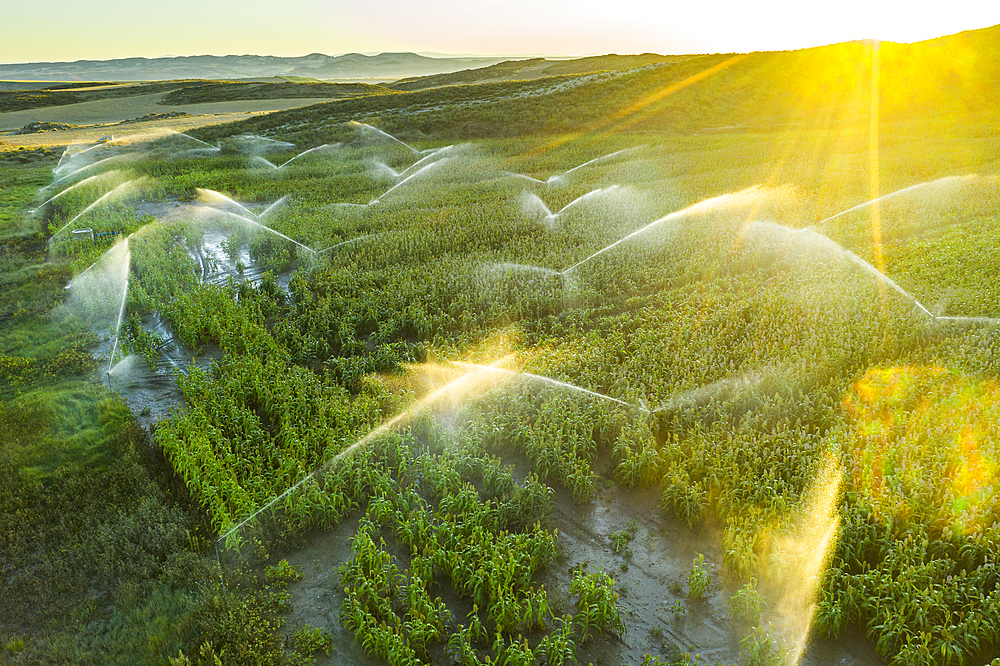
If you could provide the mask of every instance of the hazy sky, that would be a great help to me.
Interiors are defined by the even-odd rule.
[[[302,55],[313,52],[327,53],[401,51],[496,54],[551,54],[727,52],[798,48],[854,39],[873,38],[895,41],[914,41],[1000,23],[1000,3],[988,0],[953,0],[931,4],[923,1],[841,0],[835,3],[804,0],[475,0],[173,0],[166,2],[110,0],[0,0],[0,62],[121,58],[135,56],[234,54]]]

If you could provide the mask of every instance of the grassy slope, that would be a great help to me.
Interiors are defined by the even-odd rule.
[[[92,90],[63,89],[67,86],[54,86],[41,90],[0,92],[0,113],[65,105],[97,100],[118,99],[139,95],[163,92],[188,85],[184,82],[173,81],[162,83],[150,83],[104,87]],[[88,87],[94,85],[87,83]]]
[[[568,90],[543,92],[561,80],[458,86],[354,103],[320,106],[202,132],[204,138],[251,130],[307,144],[338,139],[340,122],[360,118],[406,138],[432,137],[442,140],[530,135],[519,147],[533,157],[519,163],[504,141],[489,142],[484,149],[508,156],[510,165],[541,177],[608,150],[626,133],[651,133],[668,175],[677,179],[686,202],[756,184],[795,183],[811,194],[806,219],[816,220],[870,197],[875,165],[881,193],[946,175],[997,172],[997,81],[1000,71],[995,38],[1000,29],[988,29],[913,45],[851,43],[787,53],[763,53],[732,61],[726,56],[706,56]],[[965,547],[935,524],[926,529],[932,545],[912,548],[906,540],[923,538],[901,520],[887,526],[864,514],[856,497],[850,498],[850,521],[836,558],[844,573],[823,594],[862,593],[867,616],[844,610],[851,623],[863,619],[887,660],[902,653],[901,622],[915,622],[895,588],[922,578],[927,560],[955,575],[934,581],[936,597],[927,592],[928,604],[953,593],[972,575],[989,577],[995,569],[995,549],[990,555],[979,542]],[[995,315],[996,281],[989,266],[995,218],[988,213],[907,247],[884,247],[886,269],[927,302],[951,288],[950,305],[967,314]],[[551,372],[603,390],[615,390],[598,382],[630,373],[638,378],[661,360],[642,356],[644,342],[662,342],[657,329],[670,331],[674,320],[656,321],[657,285],[652,285],[621,314],[608,304],[609,316],[586,335],[561,330],[554,336]],[[994,328],[933,342],[885,335],[884,346],[867,349],[840,369],[830,404],[877,375],[859,377],[872,362],[894,365],[901,376],[918,376],[922,365],[943,364],[957,374],[943,383],[992,386],[996,372]],[[846,220],[829,233],[874,261],[874,245]],[[764,321],[782,321],[802,303],[776,304],[765,298],[750,301]],[[909,559],[905,575],[884,567],[880,558],[854,548],[883,548]],[[997,640],[984,637],[981,652],[970,642],[960,646],[969,660],[993,659]],[[698,467],[698,460],[719,460],[731,452],[693,446],[683,465]],[[685,347],[671,351],[696,368],[710,351]],[[700,306],[725,321],[730,303],[717,303],[712,296]],[[951,632],[943,619],[923,619],[928,636]],[[840,607],[826,603],[822,626],[839,625]],[[723,363],[732,360],[725,340],[706,341]],[[766,428],[740,444],[748,451],[771,436]],[[556,268],[567,265],[564,256],[542,262],[522,260]],[[878,107],[878,141],[873,143],[871,114]],[[722,65],[717,73],[685,86],[694,76]],[[847,433],[854,424],[848,418],[836,425]],[[608,277],[607,289],[619,285],[617,274]],[[833,351],[840,341],[828,341],[819,348]],[[878,611],[872,611],[870,598],[880,599]],[[907,617],[892,624],[884,615]],[[961,628],[963,640],[970,635],[967,622]],[[414,293],[401,302],[420,302]],[[690,334],[683,325],[675,335]]]
[[[0,360],[0,472],[4,479],[0,493],[0,607],[0,661],[16,664],[159,663],[185,644],[197,596],[186,590],[205,575],[197,555],[188,551],[188,528],[195,524],[153,481],[149,469],[165,475],[166,469],[148,457],[149,443],[125,405],[86,378],[93,366],[90,333],[50,320],[49,309],[63,298],[67,269],[48,263],[44,236],[38,229],[39,223],[23,213],[38,187],[50,179],[49,168],[5,166],[0,167]]]
[[[735,60],[726,55],[688,57],[618,77],[573,86],[571,79],[546,78],[529,82],[478,83],[288,111],[253,120],[231,129],[203,130],[203,136],[216,137],[233,131],[278,132],[302,144],[321,143],[336,136],[336,124],[349,119],[367,119],[409,138],[432,135],[443,139],[522,135],[544,132],[616,132],[639,129],[679,132],[772,130],[793,127],[835,128],[855,124],[867,127],[872,101],[873,44],[847,43],[789,52],[755,53]],[[984,111],[995,107],[1000,95],[1000,57],[996,43],[1000,28],[992,28],[910,45],[883,43],[878,50],[878,97],[880,122],[911,122],[916,118],[932,119],[946,114]],[[562,82],[563,90],[550,91]]]
[[[602,71],[631,69],[657,63],[669,62],[685,58],[685,56],[663,56],[655,54],[645,54],[637,56],[620,56],[612,54],[559,61],[551,61],[541,58],[507,61],[486,67],[446,74],[406,78],[387,85],[388,88],[403,91],[413,91],[436,87],[497,81],[534,79],[552,76],[583,74]]]
[[[319,98],[332,99],[391,93],[385,86],[356,83],[289,82],[281,83],[203,82],[196,85],[185,86],[172,91],[161,100],[160,104],[167,106],[225,101],[271,99]]]
[[[251,83],[195,80],[111,86],[95,86],[91,89],[78,89],[55,86],[40,90],[24,90],[0,91],[0,113],[5,113],[109,100],[118,100],[168,92],[158,103],[165,106],[231,101],[322,98],[331,99],[372,94],[386,94],[391,92],[382,86],[363,84],[310,83],[286,82],[275,83],[265,82]]]

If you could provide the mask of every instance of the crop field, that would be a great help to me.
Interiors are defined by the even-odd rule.
[[[39,407],[41,390],[60,377],[60,409],[86,404],[85,382],[105,397],[99,422],[149,427],[150,441],[116,445],[154,457],[172,497],[198,520],[157,517],[164,552],[147,553],[157,590],[122,598],[155,617],[151,598],[181,620],[135,654],[150,663],[195,664],[1000,664],[1000,249],[1000,176],[994,118],[984,115],[897,118],[875,127],[848,116],[833,124],[675,134],[646,128],[592,133],[549,131],[464,140],[434,135],[434,110],[415,115],[423,128],[405,131],[406,113],[386,107],[347,118],[364,100],[343,103],[322,128],[280,113],[250,133],[246,124],[69,146],[53,168],[9,172],[12,207],[0,211],[13,238],[0,266],[17,293],[4,299],[0,378],[6,425]],[[36,483],[46,483],[64,463],[25,429],[14,448]],[[14,663],[55,663],[56,649],[41,642],[6,650]],[[7,525],[31,525],[9,498],[1,494]],[[44,298],[28,296],[33,271],[46,277]],[[504,83],[502,103],[521,104],[518,84]],[[111,464],[74,439],[80,458]],[[201,558],[179,571],[177,551]],[[555,80],[546,94],[577,94]]]

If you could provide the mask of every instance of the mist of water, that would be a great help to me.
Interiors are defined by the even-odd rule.
[[[256,217],[256,214],[248,208],[231,198],[221,193],[214,190],[203,188],[195,188],[199,196],[199,200],[205,203],[214,203],[221,204],[227,207],[236,209],[252,217]]]
[[[512,272],[527,272],[549,277],[561,277],[560,273],[554,270],[547,268],[538,266],[507,262],[500,263],[488,264],[484,267],[489,273]]]
[[[128,240],[122,239],[85,271],[72,279],[67,287],[69,295],[65,302],[55,312],[56,316],[80,319],[96,334],[104,336],[111,330],[116,330],[122,315],[122,309],[127,293],[131,259]]]
[[[331,250],[360,242],[364,240],[376,237],[382,235],[379,233],[373,233],[340,242],[317,251],[316,254],[319,255]]]
[[[57,194],[44,201],[35,208],[30,210],[31,214],[36,212],[62,196],[74,190],[87,184],[93,183],[115,176],[119,175],[120,171],[113,170],[89,177],[74,184],[61,191]]]
[[[937,322],[972,325],[996,325],[1000,324],[1000,318],[985,317],[979,316],[935,316],[934,318]]]
[[[737,376],[716,381],[697,388],[673,394],[662,404],[650,411],[654,413],[663,412],[671,412],[688,407],[702,405],[712,402],[725,399],[753,389],[768,381],[778,378],[787,374],[776,368],[767,368],[759,370],[752,370]]]
[[[726,194],[703,201],[658,219],[646,225],[588,256],[564,270],[562,274],[566,275],[585,264],[613,249],[619,245],[642,235],[659,226],[670,223],[675,223],[692,216],[705,214],[722,210],[731,210],[759,204],[765,201],[773,195],[773,191],[755,186],[738,192]]]
[[[141,358],[133,354],[124,357],[107,370],[106,374],[110,378],[120,378],[125,375],[130,373],[137,368],[137,363]]]
[[[266,217],[287,205],[287,204],[290,199],[291,195],[284,195],[266,208],[257,217],[261,219],[266,218]]]
[[[84,149],[71,152],[70,148],[74,146],[68,146],[61,157],[58,164],[53,170],[53,175],[58,178],[70,172],[75,171],[96,161],[96,154],[90,155],[94,151],[108,150],[109,146],[104,143],[99,143],[90,146]]]
[[[127,301],[131,258],[128,240],[126,239],[125,243],[126,249],[124,287],[122,291],[122,296],[118,314],[114,329],[114,341],[109,361],[108,373],[114,363],[118,346],[119,347],[121,327],[124,316]]]
[[[415,172],[400,181],[381,195],[369,202],[369,205],[377,204],[389,194],[422,174],[427,172],[432,169],[439,166],[448,161],[448,158],[442,158],[441,160],[427,164]]]
[[[514,172],[507,171],[503,171],[502,174],[512,177],[524,179],[533,182],[540,184],[544,184],[547,182],[526,175]]]
[[[72,171],[66,175],[59,178],[41,189],[42,192],[49,190],[85,172],[95,169],[100,166],[110,163],[125,161],[135,158],[133,156],[123,155],[113,155],[113,156],[99,160],[88,165]]]
[[[566,205],[556,213],[556,217],[560,215],[571,208],[579,205],[585,202],[591,201],[596,198],[617,192],[619,189],[619,185],[613,185],[608,187],[595,189],[575,199]]]
[[[971,174],[959,176],[949,176],[930,181],[919,183],[881,196],[857,205],[823,219],[811,226],[818,226],[837,218],[898,196],[918,190],[947,187],[952,187],[970,182],[979,177]]]
[[[214,152],[218,152],[222,150],[218,147],[196,138],[187,134],[170,129],[166,129],[166,133],[182,137],[195,142],[206,148],[210,149]]]
[[[838,459],[829,454],[823,462],[815,479],[805,493],[799,515],[784,537],[778,538],[772,547],[769,559],[772,564],[764,579],[765,586],[773,600],[771,605],[775,628],[786,637],[792,663],[798,664],[805,649],[810,627],[814,616],[821,583],[834,549],[839,530],[840,519],[839,504],[843,473]]]
[[[521,211],[526,217],[533,218],[543,218],[547,222],[554,220],[555,216],[541,198],[537,195],[531,192],[523,191],[520,200]]]
[[[433,391],[380,425],[324,463],[242,521],[232,527],[219,537],[218,541],[223,541],[243,527],[263,512],[294,492],[309,480],[334,468],[343,460],[376,440],[381,436],[397,427],[410,421],[423,410],[447,399],[456,404],[464,402],[472,395],[480,394],[498,383],[495,375],[488,370],[494,366],[477,366]],[[509,359],[505,358],[495,362],[499,365]]]
[[[277,170],[278,168],[275,164],[263,157],[258,155],[252,155],[248,163],[253,166],[257,166],[271,170]]]
[[[451,152],[454,147],[453,145],[450,145],[432,150],[423,157],[415,162],[398,174],[398,177],[405,177],[415,170],[420,168],[426,163],[443,159],[443,156]]]
[[[618,184],[607,187],[595,189],[571,201],[557,212],[553,213],[540,197],[530,192],[522,192],[521,201],[522,212],[529,217],[540,217],[545,221],[546,225],[551,227],[559,217],[569,209],[603,196],[617,192],[619,188]]]
[[[133,191],[145,181],[147,177],[140,177],[139,179],[127,181],[117,186],[100,197],[89,205],[82,211],[71,219],[58,230],[47,240],[50,244],[61,232],[69,227],[79,219],[90,211],[123,195],[128,192]]]
[[[641,146],[623,149],[595,158],[574,167],[562,173],[552,175],[546,180],[542,180],[518,173],[509,171],[503,171],[503,175],[524,179],[534,183],[543,184],[550,187],[562,185],[566,183],[569,175],[578,170],[593,164],[612,159],[620,155],[640,150],[646,146]]]
[[[369,207],[369,204],[355,203],[351,203],[340,202],[336,203],[325,204],[326,206],[332,209],[342,208],[357,209],[364,209]]]
[[[908,300],[912,301],[915,306],[924,314],[932,319],[936,317],[911,294],[904,289],[888,276],[876,268],[871,264],[853,252],[844,248],[843,252],[847,258],[873,276],[880,282],[887,285]]]
[[[341,144],[338,143],[334,144],[323,144],[310,149],[308,149],[294,156],[277,167],[279,170],[282,169],[291,163],[307,155],[317,152],[336,149],[340,147]]]
[[[388,180],[396,183],[401,174],[390,167],[383,162],[377,159],[372,159],[368,161],[369,171],[373,178],[379,180]]]
[[[254,219],[228,210],[206,207],[204,210],[208,213],[222,215],[237,221],[268,232],[290,242],[303,249],[315,255],[315,250],[269,227]]]
[[[790,247],[797,245],[818,255],[825,254],[831,257],[845,258],[881,283],[892,289],[906,300],[912,302],[917,309],[930,318],[935,318],[933,314],[909,292],[887,275],[852,251],[847,249],[829,237],[810,228],[794,230],[776,223],[756,221],[748,224],[744,232],[744,242],[752,234],[756,232],[758,236],[769,236],[776,237],[785,245],[784,252],[787,256]]]
[[[436,149],[433,149],[423,157],[406,168],[402,171],[398,172],[393,169],[380,160],[374,158],[368,162],[370,170],[375,178],[387,179],[395,182],[406,177],[429,162],[440,160],[444,154],[448,153],[454,147],[451,145]]]
[[[637,151],[645,147],[646,146],[638,146],[619,150],[590,160],[584,163],[570,169],[564,172],[563,176],[567,175],[580,169],[596,163],[608,160],[620,155]]]
[[[242,134],[232,138],[239,150],[257,154],[273,150],[284,150],[294,148],[295,144],[283,141],[268,138],[253,134]]]
[[[501,374],[511,379],[518,378],[541,383],[584,395],[608,401],[646,413],[650,413],[649,409],[642,405],[638,405],[572,384],[544,376],[522,371],[517,371],[495,366],[486,366],[463,362],[453,361],[452,363],[458,367]]]

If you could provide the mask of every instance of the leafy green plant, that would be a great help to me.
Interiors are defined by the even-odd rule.
[[[265,568],[265,580],[269,583],[273,584],[286,585],[292,582],[296,582],[301,580],[303,576],[300,565],[291,565],[286,559],[282,559],[276,564]]]
[[[293,650],[303,655],[311,655],[317,652],[322,652],[329,656],[333,647],[333,634],[327,630],[311,627],[307,625],[296,630],[290,637],[289,642]]]
[[[731,617],[748,625],[755,626],[760,622],[760,618],[763,611],[763,602],[756,586],[757,582],[755,578],[751,578],[751,580],[739,588],[735,594],[730,598],[728,605]]]
[[[11,655],[16,655],[24,650],[26,643],[25,639],[20,636],[15,636],[6,641],[4,648],[7,653]]]
[[[636,524],[635,520],[630,520],[624,529],[610,533],[609,537],[615,553],[622,553],[626,558],[630,558],[632,554],[631,550],[628,545],[634,537],[636,530]]]
[[[711,584],[711,575],[705,564],[703,554],[699,554],[693,561],[692,567],[687,581],[688,597],[695,600],[703,598],[707,592]]]
[[[584,643],[595,634],[610,630],[622,635],[627,630],[617,606],[618,595],[614,591],[614,579],[601,570],[587,574],[580,572],[574,574],[569,590],[571,594],[577,596],[576,611],[573,620],[577,638],[580,643]]]
[[[787,650],[783,643],[776,642],[771,636],[769,632],[754,626],[748,635],[741,639],[740,644],[741,664],[748,666],[780,666],[786,662]]]

